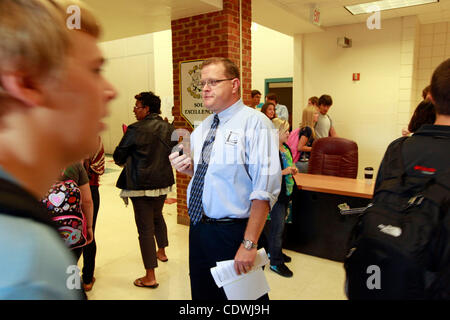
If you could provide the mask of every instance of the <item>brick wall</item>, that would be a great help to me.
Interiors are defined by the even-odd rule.
[[[188,60],[205,59],[212,57],[224,57],[232,59],[237,65],[241,66],[240,43],[240,8],[239,0],[223,0],[223,10],[216,12],[175,20],[171,22],[172,38],[174,105],[174,124],[176,128],[182,128],[191,131],[193,130],[180,114],[179,62]],[[251,0],[242,0],[242,64],[241,77],[243,102],[249,105],[251,96]],[[186,190],[191,177],[177,173],[177,197],[178,223],[189,224],[189,219],[187,213]]]

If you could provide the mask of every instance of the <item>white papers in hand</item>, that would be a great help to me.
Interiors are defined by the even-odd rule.
[[[259,250],[255,259],[254,265],[248,273],[239,275],[238,276],[234,269],[234,260],[229,260],[217,262],[217,266],[212,268],[211,269],[211,273],[218,287],[223,287],[228,299],[231,300],[254,300],[269,292],[270,290],[262,268],[262,267],[270,262],[264,249],[263,248]]]

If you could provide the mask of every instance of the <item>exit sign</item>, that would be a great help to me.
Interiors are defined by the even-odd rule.
[[[312,7],[311,10],[311,22],[315,25],[320,26],[320,11],[319,7]]]

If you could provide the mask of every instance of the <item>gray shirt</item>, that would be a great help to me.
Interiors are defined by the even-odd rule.
[[[327,115],[321,115],[323,114],[319,113],[318,121],[317,122],[314,129],[315,131],[316,139],[327,137],[329,136],[329,133],[332,126],[332,121],[330,117],[326,114]]]

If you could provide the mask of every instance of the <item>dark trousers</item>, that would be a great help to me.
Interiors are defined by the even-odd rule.
[[[206,300],[223,301],[227,299],[223,288],[218,288],[210,272],[210,268],[215,267],[218,261],[227,260],[233,260],[243,240],[247,219],[246,221],[229,224],[207,224],[200,222],[193,226],[191,223],[189,235],[189,263],[191,290],[192,300]],[[260,300],[268,300],[268,295],[264,295]]]
[[[83,253],[83,266],[82,273],[83,283],[90,284],[92,280],[94,274],[95,266],[95,261],[96,253],[97,249],[95,239],[95,230],[96,224],[100,203],[99,186],[90,186],[91,194],[93,202],[93,227],[94,237],[93,241],[89,244],[83,247],[79,248],[73,250],[77,260],[77,262]]]
[[[264,229],[264,233],[266,238],[267,243],[265,247],[270,256],[270,265],[279,265],[285,262],[284,261],[282,251],[282,244],[283,234],[285,223],[286,212],[287,208],[285,203],[277,201],[273,207],[270,213],[271,220],[266,222]]]
[[[137,229],[138,230],[140,247],[145,269],[152,269],[157,267],[157,265],[155,238],[158,246],[158,248],[164,248],[168,246],[167,227],[162,212],[166,195],[156,197],[132,197],[130,198],[133,204]]]
[[[91,283],[94,274],[96,253],[97,249],[96,245],[95,236],[94,238],[92,242],[83,248],[83,267],[82,271],[83,277],[83,282],[87,284]],[[96,224],[100,203],[99,186],[90,186],[94,209],[93,216],[93,231],[95,235],[95,230]]]

